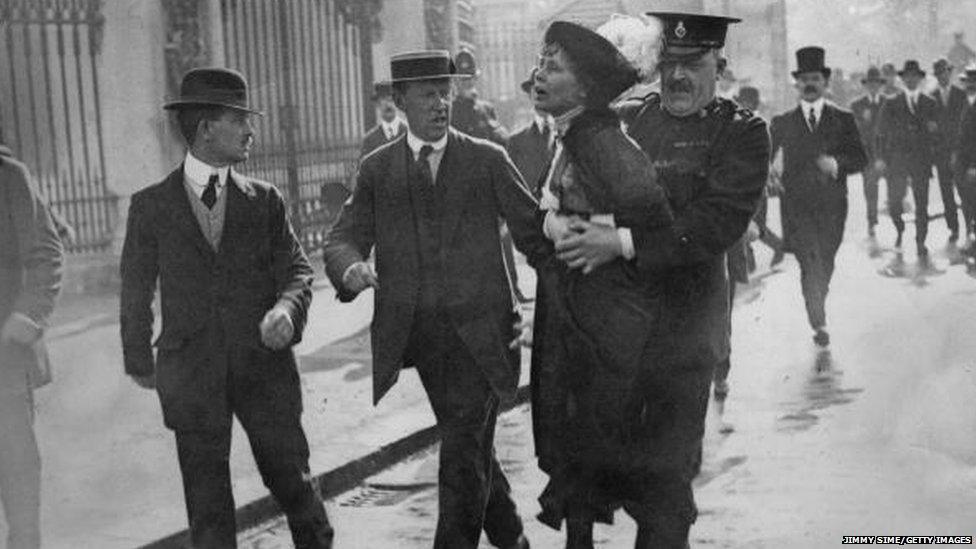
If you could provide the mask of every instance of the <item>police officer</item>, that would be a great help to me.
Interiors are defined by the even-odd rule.
[[[497,119],[494,107],[491,103],[479,98],[476,86],[480,71],[477,67],[473,54],[468,49],[462,49],[455,58],[456,67],[458,74],[467,77],[459,79],[457,84],[458,92],[452,105],[451,120],[451,125],[458,130],[471,136],[489,140],[504,146],[508,138],[508,132]]]
[[[621,106],[621,114],[629,121],[628,131],[658,168],[658,182],[666,187],[675,218],[673,226],[651,231],[635,230],[625,233],[593,223],[580,223],[580,233],[557,243],[558,257],[572,267],[593,268],[621,256],[631,258],[642,276],[656,276],[666,296],[663,313],[670,321],[661,337],[654,366],[660,374],[652,377],[658,401],[648,404],[675,411],[670,423],[663,419],[654,445],[670,457],[657,471],[646,497],[633,511],[638,523],[638,547],[687,548],[689,530],[697,515],[691,484],[700,467],[705,415],[714,368],[729,355],[729,285],[725,252],[744,234],[763,193],[768,174],[769,140],[765,121],[731,101],[716,96],[719,61],[728,26],[739,19],[695,14],[652,12],[663,23],[664,43],[660,66],[662,91]]]

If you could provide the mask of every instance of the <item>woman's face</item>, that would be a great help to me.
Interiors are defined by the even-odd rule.
[[[583,86],[572,71],[571,64],[562,49],[554,45],[546,45],[541,52],[538,69],[535,74],[533,99],[535,107],[554,116],[564,113],[573,108],[584,104],[586,96]]]

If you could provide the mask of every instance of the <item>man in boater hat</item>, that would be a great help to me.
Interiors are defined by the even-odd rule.
[[[529,547],[506,479],[493,452],[495,424],[501,400],[513,399],[519,378],[519,351],[510,349],[516,317],[499,241],[498,219],[505,220],[518,248],[534,266],[551,257],[551,247],[543,232],[538,206],[502,147],[449,128],[455,67],[447,51],[423,51],[397,55],[390,59],[395,101],[408,120],[408,133],[364,158],[361,164],[355,190],[327,237],[324,249],[326,271],[342,302],[349,302],[369,287],[375,290],[376,307],[372,324],[373,398],[377,403],[394,385],[402,368],[415,366],[434,412],[441,437],[439,481],[439,516],[433,547],[447,549],[476,549],[483,529],[492,545],[505,548]],[[375,252],[375,268],[366,261]]]
[[[657,471],[656,495],[660,505],[649,505],[639,511],[639,537],[645,544],[640,547],[687,547],[690,528],[697,516],[691,483],[699,471],[705,418],[714,368],[729,356],[729,285],[725,253],[745,232],[766,186],[769,162],[769,139],[765,121],[731,101],[715,96],[720,60],[728,25],[739,19],[682,13],[649,13],[662,21],[664,45],[660,63],[661,91],[621,106],[621,114],[628,122],[628,132],[657,166],[658,183],[666,187],[675,218],[673,226],[652,231],[634,230],[627,239],[614,229],[590,222],[578,237],[565,239],[557,248],[559,255],[591,269],[622,256],[632,259],[638,271],[663,283],[666,296],[663,314],[669,321],[655,368],[663,368],[656,406],[676,410],[682,419],[674,425],[662,426],[660,440],[654,441],[669,458]]]
[[[801,284],[809,323],[814,332],[813,341],[822,348],[829,344],[829,335],[826,329],[825,303],[834,268],[836,254],[842,241],[848,208],[847,197],[847,175],[863,170],[867,158],[853,113],[825,100],[824,96],[832,70],[824,64],[825,51],[818,47],[805,47],[796,51],[797,69],[792,73],[801,98],[798,107],[774,118],[771,124],[772,152],[783,151],[782,198],[782,216],[787,245],[800,263]]]
[[[865,90],[865,94],[851,103],[851,110],[854,115],[860,137],[868,159],[867,163],[862,173],[863,181],[863,190],[867,206],[868,235],[872,240],[875,236],[875,228],[878,222],[879,179],[884,175],[877,160],[877,128],[880,110],[886,99],[881,90],[886,81],[877,67],[871,66],[867,71],[866,75],[861,82]]]
[[[916,248],[919,267],[923,269],[931,267],[926,242],[929,218],[928,211],[929,182],[934,161],[935,136],[938,129],[936,102],[922,91],[920,86],[926,75],[917,61],[908,60],[898,74],[905,86],[905,90],[886,102],[880,111],[878,129],[879,157],[885,170],[888,187],[888,209],[897,232],[895,247],[900,251],[905,224],[902,218],[904,199],[910,184],[915,205]],[[889,267],[889,274],[900,274],[900,252],[895,263]]]
[[[312,295],[313,271],[289,223],[281,193],[271,184],[238,174],[232,167],[248,158],[254,134],[250,117],[259,114],[248,101],[248,85],[240,73],[219,67],[190,70],[183,79],[179,97],[163,107],[174,112],[188,150],[181,165],[160,182],[132,195],[121,261],[121,329],[125,371],[139,386],[159,392],[165,426],[174,430],[189,522],[190,542],[193,548],[236,548],[235,508],[229,465],[232,418],[236,416],[246,433],[262,479],[286,516],[296,548],[331,548],[333,532],[308,470],[309,449],[301,423],[302,393],[292,346],[300,341]],[[154,344],[152,303],[158,282],[162,316],[161,331]]]

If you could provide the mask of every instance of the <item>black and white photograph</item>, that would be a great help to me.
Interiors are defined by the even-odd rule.
[[[976,534],[976,0],[0,0],[0,549],[823,549],[851,545],[973,545]]]

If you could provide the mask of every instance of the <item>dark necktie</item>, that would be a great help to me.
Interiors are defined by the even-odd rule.
[[[815,131],[817,126],[817,121],[814,109],[812,107],[809,112],[809,116],[808,120],[811,131]]]
[[[548,124],[544,124],[542,128],[541,135],[542,139],[545,141],[548,152],[550,157],[551,157],[554,151],[555,145],[555,141],[552,137],[552,133],[550,128]]]
[[[219,178],[217,173],[215,173],[210,176],[206,189],[202,195],[202,202],[206,205],[208,209],[212,209],[217,200],[217,186]]]
[[[916,114],[916,102],[914,97],[909,97],[909,102],[910,110],[913,115]]]
[[[420,148],[417,164],[418,169],[424,181],[427,185],[432,186],[435,184],[434,177],[428,159],[433,151],[433,146],[426,144]]]

